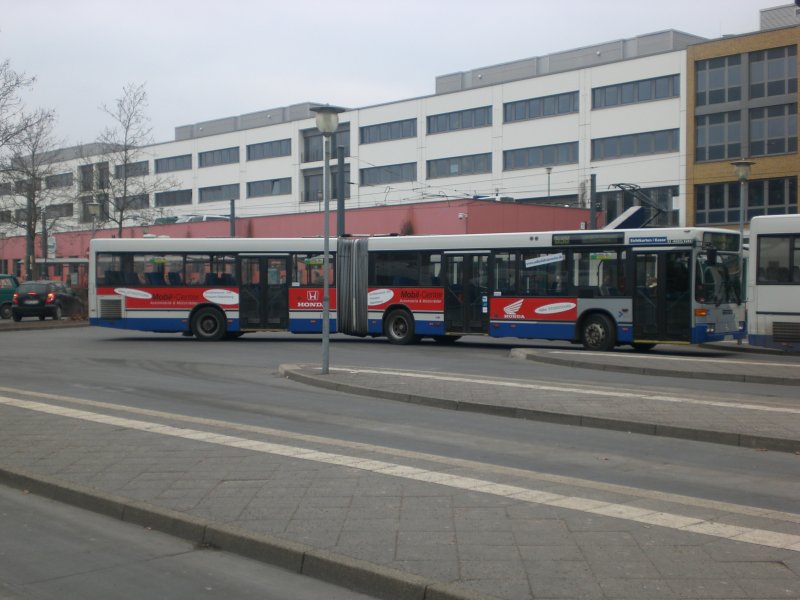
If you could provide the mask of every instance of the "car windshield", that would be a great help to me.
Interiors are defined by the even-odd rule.
[[[698,256],[695,283],[695,297],[697,302],[718,305],[725,303],[741,303],[739,269],[739,255],[734,253],[718,253],[715,260],[704,253]]]

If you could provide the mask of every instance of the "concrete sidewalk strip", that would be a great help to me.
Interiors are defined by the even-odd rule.
[[[512,381],[458,374],[349,367],[332,368],[328,375],[322,376],[317,365],[288,365],[278,367],[282,376],[302,383],[336,391],[417,404],[444,409],[474,412],[496,416],[533,420],[557,424],[588,427],[792,453],[800,452],[800,407],[768,405],[749,402],[726,402],[709,399],[693,399],[661,393],[608,389],[565,383],[561,384],[531,381]],[[693,411],[682,410],[681,404],[692,405]]]
[[[479,594],[455,584],[438,582],[376,564],[240,528],[223,525],[175,511],[37,474],[0,467],[0,484],[143,527],[153,529],[194,543],[259,561],[372,596],[389,600],[496,600],[485,594]]]
[[[747,365],[740,361],[736,362],[738,372],[730,372],[730,363],[721,364],[713,360],[702,360],[703,369],[688,369],[685,362],[691,359],[658,356],[657,359],[666,363],[675,362],[669,367],[646,364],[654,356],[632,352],[624,353],[626,364],[619,364],[619,353],[607,353],[561,350],[536,350],[516,348],[509,351],[512,358],[569,367],[653,376],[670,377],[762,384],[794,386],[800,385],[800,374],[795,365],[787,365],[782,368],[773,368],[770,372],[765,374],[765,367],[770,366],[762,362]]]

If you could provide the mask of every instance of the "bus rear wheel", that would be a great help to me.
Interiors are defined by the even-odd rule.
[[[600,351],[605,351],[610,350],[615,346],[616,338],[614,325],[611,319],[605,315],[601,314],[596,314],[588,317],[583,323],[581,331],[581,340],[583,345],[587,350]]]
[[[384,324],[384,332],[389,341],[394,344],[405,345],[414,343],[419,340],[415,333],[414,321],[413,317],[407,310],[401,309],[397,309],[388,314]]]
[[[197,340],[202,341],[217,341],[223,338],[226,333],[226,324],[224,316],[218,309],[209,307],[199,309],[192,320],[192,330]]]

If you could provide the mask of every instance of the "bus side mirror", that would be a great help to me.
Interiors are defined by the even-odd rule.
[[[707,259],[707,264],[712,265],[716,265],[718,256],[717,257],[717,252],[716,248],[709,248],[706,253]]]

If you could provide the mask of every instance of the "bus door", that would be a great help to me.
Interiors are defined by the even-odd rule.
[[[240,329],[257,329],[287,330],[289,317],[288,304],[288,256],[268,256],[240,255],[240,291]]]
[[[489,333],[489,254],[445,254],[445,304],[444,308],[445,332],[450,333]]]
[[[634,335],[634,341],[648,342],[653,341],[691,341],[691,252],[682,250],[677,251],[641,252],[635,253]]]

